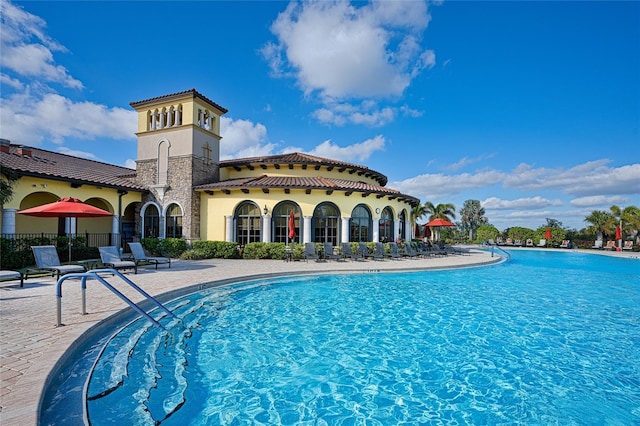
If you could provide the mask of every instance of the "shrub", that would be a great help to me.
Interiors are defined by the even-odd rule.
[[[166,238],[161,240],[158,246],[159,252],[161,255],[173,258],[178,258],[183,252],[187,250],[187,245],[185,240],[181,238]]]

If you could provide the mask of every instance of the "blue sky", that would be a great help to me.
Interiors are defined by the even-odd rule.
[[[501,230],[511,226],[540,227],[551,217],[572,228],[585,228],[584,217],[594,210],[608,210],[611,205],[640,205],[640,2],[478,1],[291,2],[13,1],[0,0],[2,11],[0,34],[1,86],[0,137],[19,143],[135,168],[136,144],[136,116],[129,103],[193,88],[230,111],[222,118],[222,159],[296,151],[361,164],[389,176],[388,186],[432,203],[453,203],[459,211],[466,199],[480,200],[491,223]]]

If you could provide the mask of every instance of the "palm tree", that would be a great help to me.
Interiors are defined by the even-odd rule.
[[[437,219],[444,219],[452,223],[456,216],[455,213],[455,207],[452,203],[439,204],[435,205],[430,202],[425,202],[424,206],[430,222],[431,221]],[[439,232],[436,233],[436,239],[439,240]]]
[[[455,211],[455,207],[452,203],[439,204],[435,205],[430,202],[425,202],[424,206],[426,211],[425,214],[429,215],[429,221],[440,218],[448,221],[453,222],[456,217]]]
[[[479,200],[466,200],[464,203],[460,213],[462,225],[469,229],[469,240],[474,241],[476,232],[479,227],[488,223],[488,218],[485,217],[485,210],[481,205]]]
[[[415,228],[417,221],[427,214],[426,207],[425,208],[426,205],[419,204],[415,206],[414,206],[411,212],[411,220],[412,232],[415,232]]]
[[[597,239],[602,240],[604,236],[609,235],[611,223],[615,223],[615,217],[611,214],[605,211],[598,210],[594,210],[591,214],[585,217],[584,221],[592,225],[587,229],[593,233],[597,234]]]

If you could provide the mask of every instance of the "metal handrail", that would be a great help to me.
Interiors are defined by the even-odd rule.
[[[494,255],[494,249],[496,249],[501,252],[504,253],[507,259],[507,260],[511,260],[511,256],[508,252],[497,246],[491,246],[492,248],[492,258]]]
[[[114,269],[97,269],[82,273],[71,273],[63,276],[57,281],[56,288],[57,310],[57,321],[56,326],[62,326],[61,314],[62,284],[65,280],[72,278],[80,278],[82,289],[82,314],[86,316],[86,282],[87,278],[95,279],[101,283],[124,301],[131,307],[147,319],[153,324],[161,328],[165,328],[135,303],[106,281],[103,277],[98,274],[102,273],[106,273],[117,276],[130,286],[141,294],[159,308],[172,317],[176,318],[176,315],[150,295],[118,271]]]

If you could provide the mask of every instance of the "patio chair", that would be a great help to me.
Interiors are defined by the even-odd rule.
[[[487,242],[487,244],[492,246],[495,245],[496,245],[493,239],[489,239]]]
[[[137,242],[130,242],[128,244],[131,250],[135,262],[138,266],[142,263],[146,263],[155,264],[155,269],[157,270],[159,264],[168,264],[169,268],[171,267],[171,259],[167,257],[155,257],[147,256],[141,243]]]
[[[63,275],[70,273],[81,273],[86,272],[86,268],[81,265],[61,265],[58,254],[55,247],[52,244],[47,246],[31,246],[36,263],[36,271],[47,271],[52,273],[52,275],[56,274],[56,279],[59,279]]]
[[[538,242],[537,247],[546,247],[546,239],[540,239],[539,244]]]
[[[324,242],[323,245],[323,258],[326,259],[340,260],[341,256],[337,254],[334,254],[333,249],[333,245],[329,242]]]
[[[371,256],[375,260],[384,260],[385,255],[384,251],[384,247],[383,243],[377,241],[374,245],[374,250]]]
[[[400,259],[403,257],[402,256],[399,252],[397,245],[395,242],[390,242],[389,245],[389,252],[385,252],[383,251],[385,257],[388,257],[392,259]]]
[[[119,255],[118,250],[115,246],[102,246],[104,247],[99,247],[99,251],[102,263],[104,265],[116,270],[134,269],[134,274],[137,274],[137,266],[136,262],[127,260],[122,260]]]
[[[571,240],[563,240],[559,247],[562,248],[571,248],[570,241]]]
[[[311,242],[307,242],[306,244],[305,242],[304,256],[305,260],[314,259],[317,261],[320,259],[319,256],[316,251],[316,247],[315,243]]]
[[[604,248],[604,249],[609,250],[615,251],[617,249],[616,242],[614,241],[609,240]]]
[[[20,287],[23,287],[24,281],[24,277],[22,273],[18,271],[8,270],[1,270],[0,273],[0,282],[16,280],[20,280]]]
[[[496,245],[500,246],[505,244],[504,243],[502,237],[497,237],[496,240]]]
[[[595,240],[594,245],[593,244],[592,249],[603,249],[603,241],[601,240]]]
[[[411,258],[415,258],[419,257],[419,255],[414,248],[414,246],[413,246],[411,241],[405,243],[404,248],[406,256]]]
[[[633,241],[624,241],[624,243],[622,249],[623,250],[632,251],[633,249]]]
[[[505,244],[505,245],[509,246],[513,246],[514,244],[512,239],[511,238],[507,238]]]
[[[527,239],[525,245],[527,247],[534,247],[534,244],[532,239]]]
[[[342,254],[343,258],[349,258],[352,260],[357,259],[355,260],[360,259],[364,260],[364,256],[362,254],[358,253],[353,253],[351,249],[351,243],[346,242],[348,243],[342,243]]]

